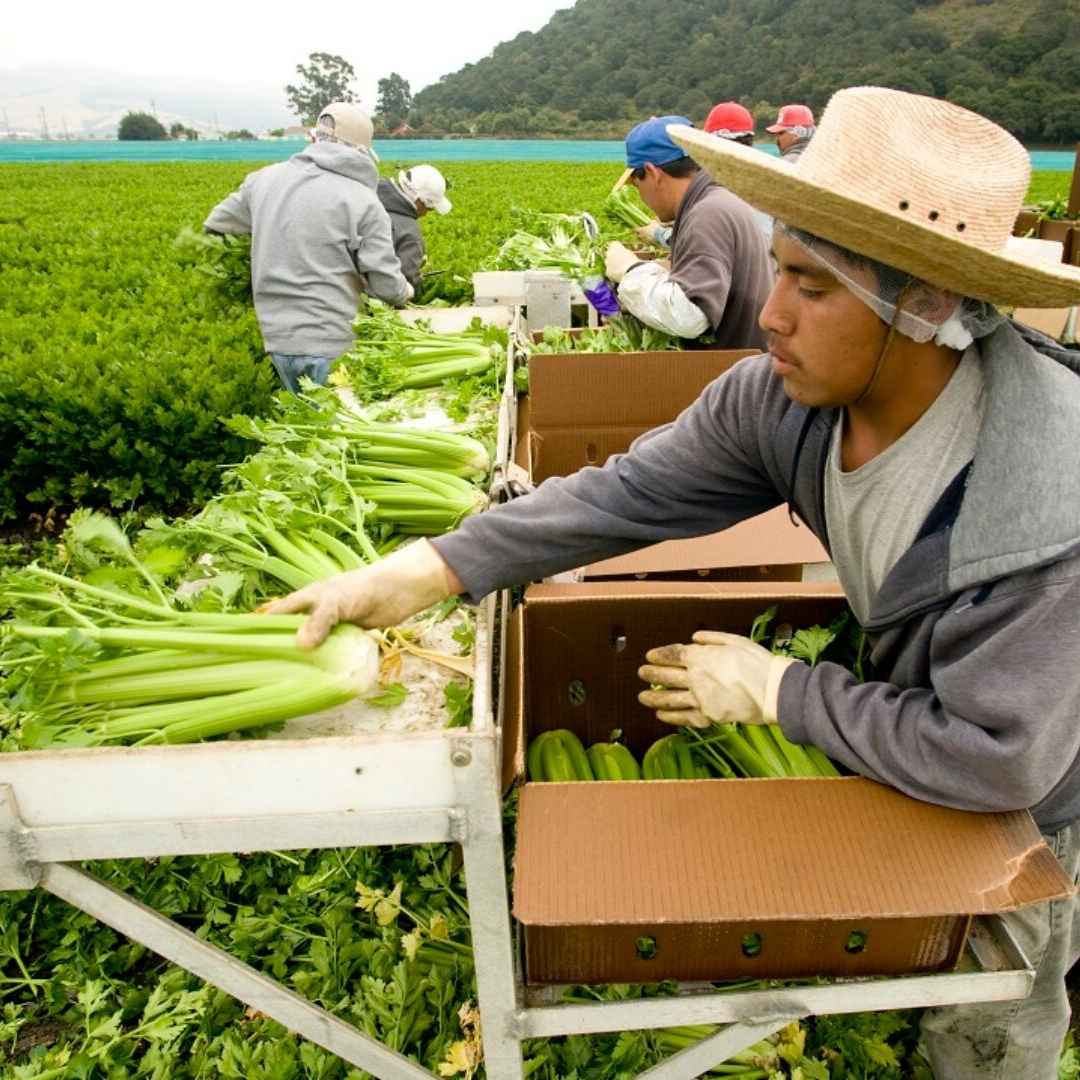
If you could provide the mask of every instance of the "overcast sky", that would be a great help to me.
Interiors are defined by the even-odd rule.
[[[168,5],[129,0],[77,0],[28,0],[5,5],[0,21],[0,70],[47,66],[88,67],[142,76],[201,78],[247,86],[279,87],[295,79],[295,67],[314,51],[337,53],[352,63],[357,72],[357,89],[366,105],[374,108],[377,80],[395,70],[408,80],[414,92],[436,79],[488,54],[494,46],[524,30],[538,30],[557,9],[572,6],[572,0],[407,0],[397,3],[380,0],[323,0],[307,4],[288,4],[194,0]]]

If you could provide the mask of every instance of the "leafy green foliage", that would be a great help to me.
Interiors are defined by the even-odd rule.
[[[168,138],[168,134],[162,124],[152,114],[144,112],[128,112],[121,120],[118,126],[118,139],[130,141],[148,141],[163,140]]]
[[[198,222],[222,192],[221,172],[198,165],[15,166],[4,170],[0,217],[17,206],[25,217],[23,225],[0,228],[0,255],[5,281],[0,303],[0,521],[16,518],[34,504],[90,504],[120,507],[137,501],[168,508],[204,498],[217,487],[219,466],[242,456],[242,442],[222,429],[217,418],[240,411],[259,413],[267,409],[276,379],[263,351],[253,312],[244,306],[224,310],[178,259],[172,245],[181,224]]]
[[[783,102],[803,101],[819,113],[833,92],[849,85],[879,85],[947,98],[990,117],[1024,139],[1065,143],[1080,138],[1080,46],[1062,28],[1078,19],[1077,1],[1033,0],[1018,5],[1007,0],[915,0],[736,0],[721,7],[705,0],[584,0],[555,14],[543,28],[498,45],[489,55],[417,93],[412,110],[437,130],[473,127],[480,133],[603,131],[617,136],[651,114],[681,113],[700,123],[715,102],[734,99],[751,106],[760,130]],[[813,41],[812,62],[808,62],[807,41]]]
[[[298,84],[290,84],[285,87],[286,95],[293,110],[303,123],[313,126],[319,114],[332,102],[353,102],[358,99],[351,89],[356,76],[353,66],[341,56],[324,52],[314,52],[309,55],[307,65],[298,64],[295,69],[300,78]]]

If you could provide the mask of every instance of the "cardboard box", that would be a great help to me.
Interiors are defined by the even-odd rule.
[[[1027,813],[973,814],[923,804],[865,779],[665,781],[632,783],[524,784],[519,808],[512,905],[522,929],[527,983],[536,984],[895,974],[948,970],[957,964],[971,918],[1071,894],[1071,884]],[[700,627],[746,633],[755,614],[777,602],[779,620],[800,627],[833,618],[843,601],[837,587],[804,585],[622,583],[567,586],[545,585],[528,588],[509,635],[503,778],[522,775],[526,741],[543,730],[567,726],[589,744],[620,728],[635,755],[669,729],[637,703],[637,668],[648,648],[689,638]]]
[[[625,452],[637,435],[671,421],[697,398],[708,383],[757,350],[691,350],[682,352],[533,354],[529,361],[529,394],[519,409],[515,461],[538,483],[551,476],[569,475],[588,465],[601,465],[613,454]],[[711,536],[663,543],[584,568],[586,580],[634,577],[799,581],[805,564],[827,564],[829,556],[808,528],[791,522],[786,507],[781,507]]]
[[[1018,214],[1013,230],[1013,235],[1019,237],[1038,234],[1038,226],[1040,217],[1039,210],[1024,208]]]

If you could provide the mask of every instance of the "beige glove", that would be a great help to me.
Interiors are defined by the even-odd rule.
[[[423,539],[396,551],[382,561],[314,583],[260,609],[269,614],[311,613],[296,635],[300,648],[314,648],[322,642],[337,623],[348,621],[366,628],[383,628],[396,625],[415,613],[462,591],[461,583],[429,542]]]
[[[605,258],[605,275],[610,281],[617,283],[621,282],[627,271],[640,260],[635,254],[618,241],[614,241],[607,246]]]
[[[406,281],[406,293],[403,304],[407,304],[412,301],[415,296],[415,290],[410,282]]]
[[[744,636],[710,631],[694,633],[692,645],[670,645],[651,650],[646,655],[647,664],[639,668],[639,676],[647,682],[671,689],[643,691],[639,696],[641,704],[656,710],[659,720],[679,726],[707,727],[712,723],[768,724],[777,722],[777,702],[782,675],[789,665],[796,662],[790,658],[777,656]]]
[[[633,230],[642,241],[661,247],[670,247],[669,243],[671,232],[670,226],[666,226],[658,220],[654,219],[646,225],[637,227]]]

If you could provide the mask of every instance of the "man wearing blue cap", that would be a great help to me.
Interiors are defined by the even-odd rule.
[[[705,339],[717,348],[765,347],[758,319],[773,281],[767,244],[749,205],[713,181],[667,134],[668,124],[692,125],[685,117],[667,116],[651,119],[635,126],[626,138],[626,156],[632,182],[645,203],[661,221],[673,221],[670,268],[655,261],[641,261],[620,242],[610,244],[606,253],[606,274],[617,286],[621,305],[650,327],[687,339]]]

